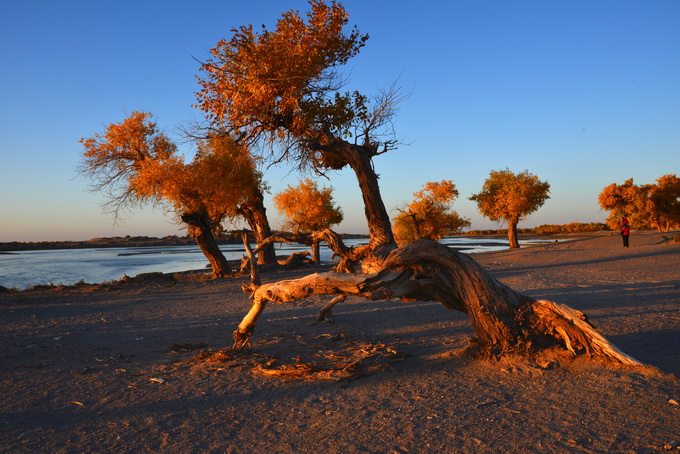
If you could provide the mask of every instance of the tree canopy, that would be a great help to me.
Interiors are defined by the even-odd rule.
[[[526,170],[520,173],[516,174],[506,168],[505,170],[491,171],[480,192],[471,196],[470,200],[475,201],[481,214],[494,221],[508,223],[509,242],[511,248],[518,248],[519,244],[517,240],[517,225],[519,221],[542,206],[549,197],[550,184],[541,180]]]
[[[163,199],[154,196],[153,189],[158,184],[158,167],[175,168],[183,164],[177,155],[177,146],[164,134],[157,130],[156,123],[151,121],[152,114],[144,112],[134,112],[120,123],[111,123],[103,134],[95,133],[93,137],[79,139],[85,148],[84,159],[79,172],[89,177],[95,182],[93,190],[104,191],[107,197],[105,209],[118,217],[124,211],[144,202],[158,203]]]
[[[262,186],[261,175],[256,169],[252,157],[240,147],[224,136],[212,135],[198,143],[198,150],[193,160],[187,164],[178,153],[176,145],[164,134],[159,132],[151,114],[146,112],[134,112],[122,122],[109,125],[103,134],[95,133],[93,137],[80,139],[85,149],[83,165],[81,171],[95,181],[94,189],[106,191],[108,198],[107,206],[116,214],[135,205],[146,203],[165,205],[176,213],[206,211],[214,222],[216,229],[224,219],[236,217],[238,205],[248,198],[253,187]]]
[[[402,209],[393,221],[395,236],[400,245],[421,238],[425,239],[438,240],[445,236],[458,232],[464,228],[470,226],[470,221],[460,216],[451,208],[459,193],[451,180],[443,180],[439,182],[428,182],[424,185],[422,190],[413,194],[414,200]]]
[[[674,174],[668,174],[658,178],[655,185],[651,189],[650,194],[650,198],[654,207],[657,226],[659,230],[668,231],[672,228],[676,228],[680,227],[680,179]]]
[[[197,105],[214,125],[237,134],[245,133],[249,139],[283,140],[291,137],[299,139],[317,134],[323,128],[338,136],[345,136],[357,114],[364,110],[366,98],[357,93],[339,93],[343,81],[336,69],[357,54],[368,38],[355,28],[345,33],[348,17],[342,5],[333,1],[330,6],[321,1],[311,1],[306,20],[296,11],[288,11],[278,20],[275,31],[268,31],[264,26],[258,34],[251,24],[234,29],[231,40],[222,39],[210,52],[212,57],[201,66],[204,76],[198,80],[202,88],[197,94]]]
[[[325,229],[342,222],[343,216],[341,208],[334,205],[333,188],[326,187],[319,189],[317,185],[313,180],[307,178],[300,181],[298,185],[294,187],[289,185],[287,189],[275,195],[274,202],[278,211],[286,217],[287,221],[283,227],[295,233],[308,233]]]
[[[617,228],[622,218],[627,218],[631,224],[637,228],[655,228],[661,231],[667,231],[674,227],[680,226],[680,179],[674,174],[668,174],[658,178],[655,184],[635,185],[633,178],[627,180],[621,185],[613,183],[604,188],[598,197],[599,204],[602,209],[610,212],[606,223],[612,228]]]
[[[325,230],[343,221],[343,214],[341,208],[334,205],[333,192],[333,187],[319,189],[316,183],[307,177],[295,187],[288,186],[287,189],[273,196],[276,208],[287,218],[284,228],[290,230],[296,235],[300,233],[315,233],[312,237],[312,260],[316,263],[320,263],[319,236]]]
[[[226,261],[216,245],[213,236],[221,231],[223,221],[235,218],[239,213],[240,205],[247,203],[253,192],[262,186],[261,175],[256,169],[253,159],[243,148],[224,136],[212,135],[198,143],[198,150],[193,160],[187,164],[177,152],[177,146],[164,134],[158,131],[150,113],[134,112],[122,122],[110,124],[103,134],[96,133],[91,137],[80,141],[85,149],[81,173],[91,178],[95,182],[93,190],[104,191],[107,196],[106,209],[118,217],[122,211],[148,203],[164,207],[188,225],[189,234],[196,239],[213,266],[213,272],[220,276],[228,273]]]

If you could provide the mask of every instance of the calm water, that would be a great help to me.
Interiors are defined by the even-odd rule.
[[[120,279],[125,274],[131,277],[142,273],[157,272],[169,273],[206,268],[208,262],[197,246],[174,246],[170,247],[77,249],[30,251],[6,253],[0,252],[0,286],[22,289],[35,285],[57,284],[72,285],[82,280],[88,283],[98,283]],[[508,241],[487,237],[449,237],[442,239],[442,243],[466,253],[499,250],[508,248]],[[239,260],[245,253],[242,245],[224,245],[220,247],[228,260]],[[294,251],[309,250],[307,246],[284,244],[275,251],[282,259]],[[330,261],[332,254],[328,248],[321,246],[321,261]],[[367,239],[346,240],[347,245],[354,246],[367,243]]]

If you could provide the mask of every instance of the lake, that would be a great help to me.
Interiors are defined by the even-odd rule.
[[[81,281],[94,284],[121,279],[124,274],[131,277],[144,273],[155,272],[169,273],[203,269],[208,265],[208,261],[197,246],[175,246],[161,247],[148,247],[72,249],[4,252],[0,252],[0,287],[23,289],[36,285],[72,285]],[[439,242],[464,253],[481,252],[508,249],[508,241],[496,237],[446,237]],[[246,254],[241,244],[219,246],[228,260],[238,260]],[[275,250],[280,258],[284,258],[293,252],[309,250],[308,246],[284,243]],[[327,262],[331,261],[332,253],[327,247],[321,246],[321,260]],[[345,240],[345,244],[352,246],[367,244],[367,238]],[[547,240],[520,240],[521,245]]]

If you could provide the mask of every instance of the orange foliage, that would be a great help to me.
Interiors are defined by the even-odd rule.
[[[604,230],[607,228],[606,224],[598,222],[596,223],[577,223],[572,223],[561,225],[550,225],[544,224],[532,229],[523,229],[521,233],[550,234],[578,233],[589,232],[596,232]]]
[[[428,182],[424,185],[422,190],[413,194],[414,200],[400,212],[393,222],[393,229],[397,242],[403,244],[421,238],[436,240],[440,239],[444,236],[453,234],[470,225],[469,220],[461,217],[450,208],[459,194],[451,180],[444,180],[440,182]]]
[[[549,191],[550,185],[546,182],[540,181],[537,177],[526,170],[518,174],[513,173],[508,169],[498,171],[491,171],[480,192],[471,196],[470,200],[475,201],[481,214],[494,221],[504,220],[510,223],[516,223],[542,206],[549,197]]]
[[[297,187],[288,186],[286,190],[275,195],[273,200],[278,211],[285,216],[288,220],[284,228],[289,229],[296,233],[301,232],[306,233],[325,229],[343,221],[343,215],[341,209],[335,206],[332,194],[333,188],[318,188],[315,182],[309,179],[300,181]]]
[[[654,207],[659,229],[668,231],[672,228],[680,228],[680,179],[674,174],[668,174],[658,178],[655,184],[650,191],[650,198]]]
[[[648,220],[651,214],[652,208],[651,203],[648,198],[649,186],[643,186],[635,185],[632,178],[627,180],[621,185],[613,183],[603,189],[598,198],[598,202],[601,208],[611,212],[606,221],[610,228],[618,229],[622,218],[626,217],[632,225],[638,228],[643,228],[648,227]]]
[[[343,6],[337,1],[309,0],[310,10],[304,15],[292,10],[283,14],[273,30],[256,30],[250,25],[233,29],[231,38],[219,41],[201,68],[195,106],[204,113],[211,127],[238,137],[263,156],[270,150],[275,161],[292,160],[301,168],[311,168],[320,173],[349,166],[355,172],[363,198],[370,237],[369,246],[384,253],[395,246],[388,214],[383,202],[371,160],[375,156],[393,149],[395,145],[391,120],[396,111],[395,105],[401,101],[399,90],[392,88],[370,99],[358,92],[340,92],[345,82],[339,69],[359,52],[368,38],[355,27],[348,29],[348,16]]]
[[[185,213],[203,213],[208,214],[216,230],[224,219],[236,216],[237,206],[247,200],[260,183],[261,175],[257,172],[252,158],[249,154],[226,137],[213,136],[199,142],[197,156],[189,163],[185,163],[183,157],[177,154],[177,147],[168,137],[158,131],[150,113],[134,112],[122,122],[109,125],[103,134],[96,134],[90,138],[81,140],[85,148],[83,172],[96,182],[95,189],[106,191],[109,197],[108,207],[117,216],[121,209],[147,202],[166,205],[178,215]]]
[[[332,129],[344,128],[354,115],[351,105],[362,100],[361,96],[336,94],[333,98],[326,97],[326,92],[336,89],[339,84],[334,68],[358,53],[368,36],[361,36],[356,28],[347,36],[342,30],[349,20],[341,4],[333,2],[329,6],[322,1],[313,0],[306,21],[295,10],[284,13],[272,32],[263,27],[261,33],[254,33],[252,25],[235,28],[233,37],[229,41],[222,39],[211,51],[212,57],[200,67],[206,77],[198,79],[202,89],[196,93],[199,108],[205,113],[209,120],[221,126],[255,135],[266,131],[274,138],[283,138],[289,133],[298,138],[309,132],[310,125]]]
[[[93,137],[80,140],[85,149],[83,166],[80,172],[90,177],[96,182],[94,189],[106,191],[109,198],[108,207],[117,215],[120,210],[150,197],[151,188],[162,178],[160,169],[173,168],[182,164],[176,153],[178,148],[164,134],[157,132],[156,123],[151,121],[152,114],[144,112],[134,112],[121,123],[114,123],[108,126],[103,134],[96,133]],[[155,163],[152,167],[149,163]],[[159,168],[154,170],[153,166]]]
[[[667,174],[657,179],[656,184],[636,185],[632,178],[627,180],[621,185],[613,183],[603,189],[598,198],[599,205],[604,210],[611,211],[606,221],[611,228],[618,228],[622,218],[626,217],[634,228],[656,228],[660,231],[669,231],[672,227],[680,227],[680,179],[673,174]]]

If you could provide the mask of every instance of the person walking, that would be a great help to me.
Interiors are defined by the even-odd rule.
[[[622,225],[620,229],[623,241],[623,247],[625,248],[629,248],[629,247],[630,226],[628,221],[625,217],[622,221]]]

